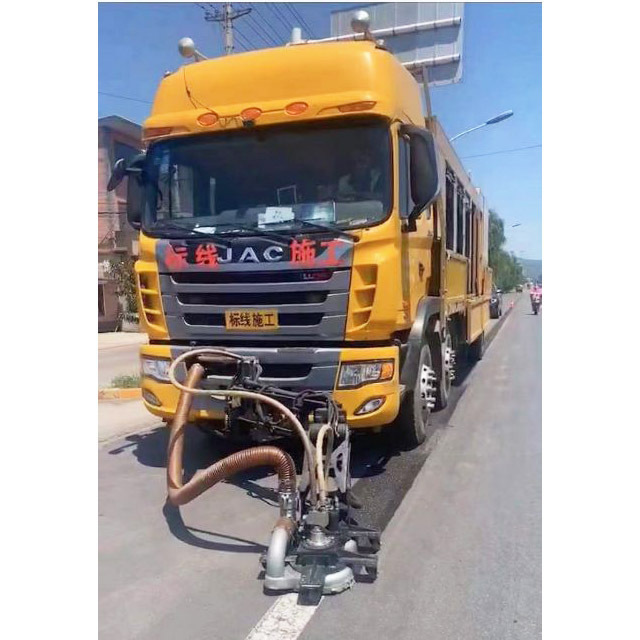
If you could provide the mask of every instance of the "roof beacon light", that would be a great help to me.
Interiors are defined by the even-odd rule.
[[[351,28],[356,33],[362,33],[365,39],[373,40],[369,27],[370,27],[370,17],[367,11],[362,10],[358,10],[353,13],[351,20]]]
[[[179,54],[186,58],[193,58],[196,62],[208,59],[196,49],[193,39],[188,37],[184,37],[179,40],[178,45]]]
[[[301,44],[303,44],[302,33],[302,31],[300,27],[293,27],[292,29],[291,36],[291,40],[290,44],[296,45]]]

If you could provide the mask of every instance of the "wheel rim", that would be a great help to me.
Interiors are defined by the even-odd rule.
[[[435,405],[435,380],[436,378],[434,370],[427,364],[423,362],[420,367],[418,383],[418,394],[417,401],[419,410],[418,413],[423,427],[426,427],[431,410]]]
[[[451,336],[447,335],[444,344],[443,355],[442,359],[443,363],[442,383],[447,394],[449,393],[452,381],[455,379],[455,352],[452,346]]]

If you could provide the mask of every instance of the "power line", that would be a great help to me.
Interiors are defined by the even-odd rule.
[[[236,27],[235,34],[238,38],[240,44],[246,52],[256,48],[251,46],[248,38],[240,31],[238,27]]]
[[[268,41],[269,45],[279,46],[279,38],[274,38],[263,26],[254,15],[250,14],[246,17],[248,17],[247,24],[251,26],[255,25],[257,30],[261,33],[263,38]],[[258,15],[256,10],[256,16]]]
[[[273,19],[267,16],[263,15],[262,10],[262,5],[266,6],[266,3],[259,4],[255,3],[253,8],[254,8],[256,15],[260,17],[264,21],[264,26],[269,28],[270,32],[274,35],[277,46],[282,42],[282,35],[278,31],[273,24]],[[287,40],[285,37],[285,43]]]
[[[230,55],[233,51],[234,46],[233,39],[233,22],[239,18],[249,14],[253,8],[247,8],[234,11],[230,2],[224,2],[221,11],[210,4],[208,5],[213,9],[213,13],[199,3],[198,6],[205,11],[205,21],[221,24],[223,30],[224,42],[224,49],[225,55]]]
[[[289,34],[292,28],[292,26],[288,21],[286,17],[281,13],[279,7],[274,3],[265,3],[266,6],[271,10],[272,14],[276,16],[276,23],[283,27],[284,27],[286,35],[285,42],[288,40]],[[280,20],[278,23],[278,19]]]
[[[266,31],[259,31],[260,27],[259,24],[257,28],[252,24],[252,21],[247,20],[245,24],[259,37],[262,42],[264,42],[267,47],[271,46],[275,44],[277,45],[273,39],[269,37]],[[249,15],[248,18],[252,18],[250,19],[253,20],[252,16]],[[266,38],[270,38],[269,40]]]
[[[468,156],[463,156],[459,159],[465,159],[481,157],[513,152],[530,149],[536,148],[540,148],[543,144],[537,144],[535,145],[527,146],[504,150],[497,151],[481,154],[472,155]]]
[[[288,29],[290,31],[294,26],[289,19],[280,8],[278,3],[267,3],[277,14]]]
[[[138,102],[148,104],[154,104],[150,101],[145,100],[114,94],[110,93],[101,91],[98,91],[99,94],[107,96],[126,100]]]
[[[317,36],[313,32],[304,19],[292,3],[285,3],[284,5],[289,11],[293,16],[295,20],[299,21],[301,25],[307,32],[310,37],[317,40]]]

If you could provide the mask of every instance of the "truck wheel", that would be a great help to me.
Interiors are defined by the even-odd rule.
[[[447,336],[444,341],[438,341],[438,345],[441,350],[441,355],[440,359],[441,365],[441,372],[436,387],[436,403],[435,408],[438,410],[444,409],[448,404],[448,399],[450,394],[452,381],[454,380],[455,370],[455,353],[452,347],[452,343],[451,334],[447,332]]]
[[[425,344],[421,350],[416,380],[414,389],[407,392],[400,408],[395,424],[400,433],[404,444],[409,448],[415,448],[426,440],[429,417],[435,402],[435,373],[433,369],[429,345]]]
[[[471,362],[476,362],[482,360],[484,354],[485,344],[485,337],[484,332],[473,342],[469,345],[468,350],[468,357]]]

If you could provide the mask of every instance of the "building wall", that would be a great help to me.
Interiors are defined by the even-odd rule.
[[[132,152],[140,149],[142,145],[140,136],[133,136],[127,131],[137,129],[139,133],[141,129],[132,123],[122,120],[125,126],[119,127],[119,118],[109,118],[115,121],[114,126],[100,126],[99,120],[98,135],[98,295],[98,331],[114,331],[118,326],[121,308],[116,292],[115,282],[109,280],[104,268],[104,261],[128,256],[137,257],[137,231],[130,227],[126,220],[126,178],[114,192],[107,192],[106,188],[116,156],[116,149],[123,148],[118,145],[126,145]]]

